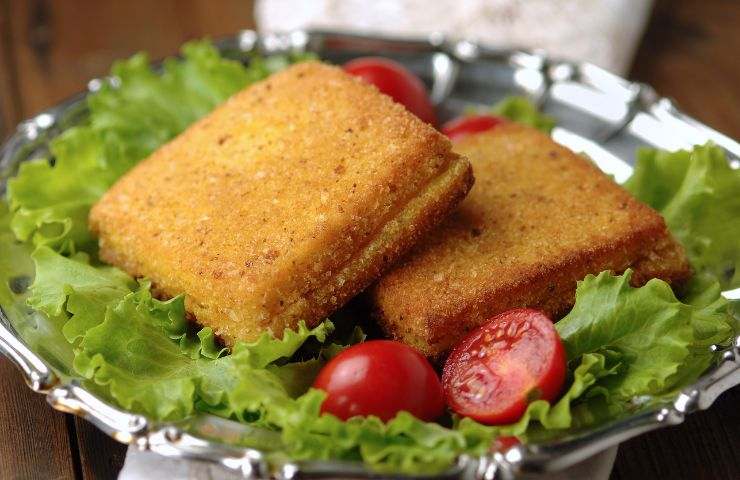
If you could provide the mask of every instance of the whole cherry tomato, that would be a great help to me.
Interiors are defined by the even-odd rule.
[[[500,436],[495,439],[492,444],[490,450],[493,452],[504,452],[513,447],[521,443],[516,436]]]
[[[452,140],[456,140],[468,135],[485,131],[490,130],[508,121],[501,117],[490,115],[481,114],[479,115],[470,115],[458,117],[445,123],[440,130]]]
[[[374,57],[361,57],[347,62],[344,66],[344,70],[350,74],[355,75],[376,86],[379,90],[407,108],[412,113],[425,122],[436,126],[436,117],[434,109],[429,99],[425,86],[419,78],[399,63],[386,58]]]
[[[443,381],[446,401],[449,407],[458,414],[470,417],[484,424],[505,424],[517,421],[525,411],[529,403],[537,399],[552,401],[558,397],[566,376],[566,362],[565,351],[560,338],[551,321],[546,315],[537,310],[521,308],[503,312],[472,332],[455,347],[446,362],[443,372]]]
[[[385,421],[392,419],[400,411],[407,411],[422,420],[431,421],[440,416],[444,411],[444,402],[442,386],[436,373],[425,357],[412,348],[399,342],[388,340],[374,340],[355,345],[347,349],[328,362],[320,372],[313,386],[326,391],[327,396],[322,406],[322,413],[330,413],[342,419],[358,416],[374,415]]]

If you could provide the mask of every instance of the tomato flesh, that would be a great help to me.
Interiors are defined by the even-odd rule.
[[[456,346],[446,361],[442,377],[447,404],[452,410],[461,415],[470,417],[482,423],[494,425],[512,423],[520,418],[530,402],[539,399],[554,401],[559,394],[566,376],[566,362],[565,351],[559,336],[550,319],[540,311],[522,308],[508,311],[494,317],[485,324],[472,332]]]
[[[343,66],[346,72],[359,77],[376,86],[379,90],[407,108],[412,113],[425,122],[436,126],[436,114],[427,94],[426,88],[420,79],[399,63],[385,58],[375,57],[361,57],[348,62]]]
[[[326,391],[327,396],[322,405],[322,413],[330,413],[344,420],[352,417],[374,415],[385,421],[392,419],[399,411],[407,411],[422,420],[431,421],[440,416],[444,411],[444,394],[439,378],[425,357],[414,349],[399,342],[388,340],[374,340],[352,346],[328,362],[320,372],[313,386]]]
[[[490,130],[506,122],[504,118],[491,115],[469,115],[456,118],[447,122],[442,126],[441,131],[452,140],[457,140],[465,136]]]

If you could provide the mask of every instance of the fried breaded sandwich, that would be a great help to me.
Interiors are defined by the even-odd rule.
[[[370,284],[463,199],[473,182],[469,161],[452,152],[448,139],[367,84],[335,67],[309,62],[295,65],[245,89],[150,156],[121,178],[91,210],[90,225],[99,237],[100,258],[134,275],[151,278],[157,293],[165,298],[185,293],[186,308],[200,324],[210,326],[229,343],[235,340],[251,340],[267,329],[278,335],[302,320],[313,326]]]
[[[415,347],[430,357],[439,357],[469,331],[494,315],[512,308],[526,306],[541,309],[556,320],[573,306],[576,283],[588,274],[607,270],[621,272],[628,268],[634,269],[633,282],[639,284],[656,277],[673,283],[688,278],[690,270],[682,249],[671,236],[662,217],[616,184],[588,160],[555,143],[546,135],[525,126],[509,124],[490,132],[463,138],[453,149],[471,160],[476,178],[476,184],[456,212],[422,241],[402,263],[383,276],[370,293],[380,324],[390,336]]]

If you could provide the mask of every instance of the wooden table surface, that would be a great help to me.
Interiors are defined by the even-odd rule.
[[[155,59],[173,53],[184,40],[206,36],[216,37],[253,26],[251,2],[243,0],[211,2],[207,0],[99,2],[92,0],[0,0],[0,139],[9,133],[17,122],[84,88],[85,80],[106,73],[112,61],[146,49]],[[740,3],[736,0],[659,0],[629,77],[651,84],[661,93],[674,98],[688,113],[734,138],[740,138]],[[50,410],[42,397],[28,390],[8,360],[0,357],[0,479],[73,478],[114,478],[124,462],[125,449],[84,421]],[[644,478],[740,478],[740,389],[736,388],[720,397],[710,411],[691,415],[683,425],[644,435],[621,445],[612,475],[613,479]]]

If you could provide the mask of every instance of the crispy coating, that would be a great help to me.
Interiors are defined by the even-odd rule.
[[[301,320],[314,325],[368,285],[433,226],[439,223],[464,197],[473,182],[469,161],[452,152],[449,140],[371,86],[337,68],[310,61],[292,67],[242,91],[136,166],[110,189],[91,211],[90,226],[99,236],[101,258],[131,274],[151,278],[160,296],[186,295],[186,308],[201,324],[210,326],[228,342],[253,339],[268,328],[278,335]]]
[[[512,124],[500,127],[494,131],[464,138],[454,149],[471,160],[476,178],[476,184],[456,212],[416,246],[406,260],[382,277],[370,293],[379,322],[389,335],[417,348],[430,357],[439,357],[473,328],[497,313],[519,306],[539,307],[555,319],[567,312],[574,302],[575,283],[587,274],[608,270],[621,272],[629,267],[635,270],[633,282],[641,284],[655,277],[675,282],[687,278],[690,271],[682,249],[672,238],[661,216],[614,183],[586,159],[556,144],[547,136],[527,127]]]

